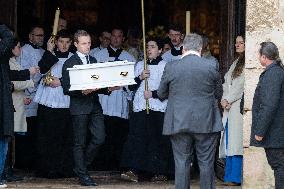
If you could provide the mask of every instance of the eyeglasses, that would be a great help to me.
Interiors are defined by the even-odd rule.
[[[40,37],[44,37],[44,35],[42,34],[32,34],[33,36]]]

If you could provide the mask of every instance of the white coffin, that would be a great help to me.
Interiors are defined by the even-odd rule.
[[[68,68],[69,72],[70,80],[70,91],[79,90],[92,89],[109,87],[131,85],[136,83],[134,80],[134,67],[135,63],[126,61],[115,61],[117,62],[112,62],[98,63],[82,65],[76,65],[72,68]]]

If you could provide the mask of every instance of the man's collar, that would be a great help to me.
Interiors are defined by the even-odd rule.
[[[30,41],[27,43],[30,45],[35,49],[39,49],[41,48]]]
[[[111,45],[108,46],[113,49],[115,51],[119,48],[115,48]]]
[[[182,46],[181,44],[179,46],[175,46],[173,47],[177,50],[180,50]]]
[[[86,55],[78,51],[76,51],[77,55],[81,58],[84,58],[89,55]]]
[[[272,63],[265,68],[265,71],[269,69],[275,65],[277,65],[276,61],[273,61]]]
[[[193,54],[191,55],[196,55],[200,57],[201,57],[200,53],[196,51],[190,50],[189,51],[185,51],[182,55],[181,58],[182,58],[188,55]]]

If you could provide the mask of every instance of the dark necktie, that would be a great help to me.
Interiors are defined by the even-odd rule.
[[[178,50],[174,48],[171,49],[171,53],[173,56],[177,56],[182,55],[183,46],[182,48],[181,46],[179,50]]]
[[[87,64],[90,64],[89,56],[85,56],[87,61]]]

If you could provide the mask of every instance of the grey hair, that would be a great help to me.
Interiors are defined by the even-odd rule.
[[[191,34],[185,36],[184,40],[183,41],[183,49],[187,51],[190,50],[197,51],[201,50],[203,45],[203,41],[201,36],[195,33],[191,33]]]
[[[74,40],[77,44],[79,42],[78,39],[79,37],[84,36],[90,36],[90,35],[87,31],[83,30],[77,30],[75,34],[74,35]]]

